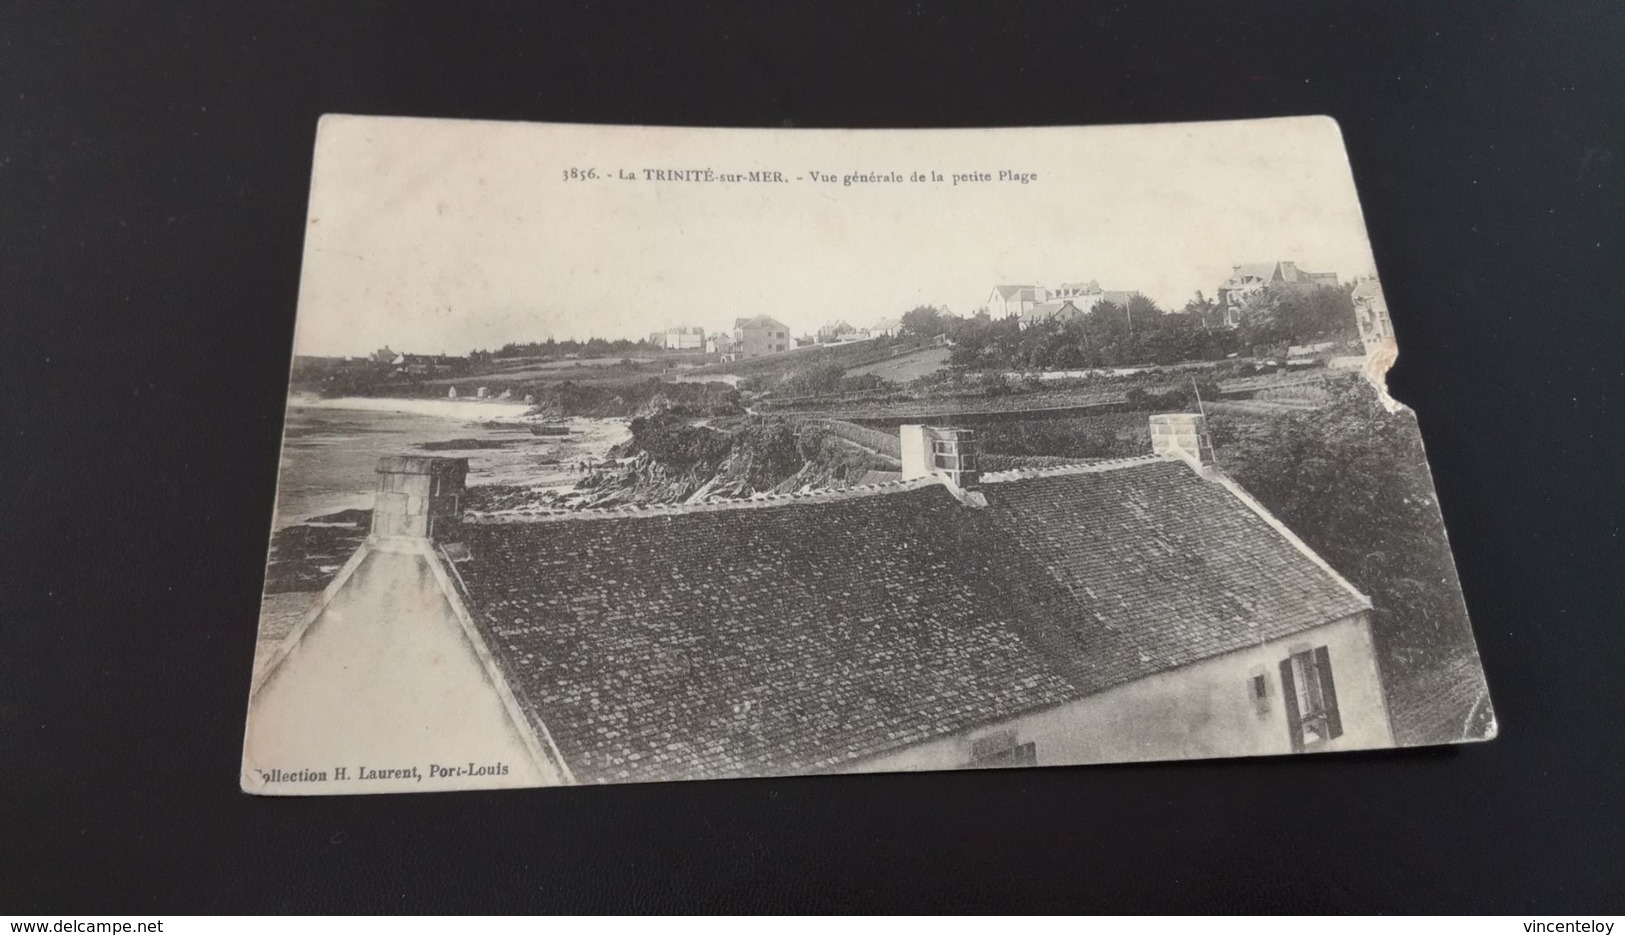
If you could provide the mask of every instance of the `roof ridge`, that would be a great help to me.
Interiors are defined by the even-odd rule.
[[[1337,584],[1364,603],[1368,610],[1373,606],[1371,599],[1338,571],[1249,492],[1221,470],[1215,470],[1212,475],[1214,480],[1286,541],[1298,552],[1331,578]]]
[[[732,510],[767,508],[802,503],[838,502],[913,490],[941,484],[936,477],[928,477],[859,485],[809,492],[777,493],[758,493],[746,499],[713,501],[693,504],[628,504],[616,506],[575,509],[550,508],[524,512],[483,513],[475,511],[465,512],[463,523],[475,525],[506,525],[539,522],[681,515]]]
[[[999,483],[1030,478],[1060,476],[1091,473],[1097,473],[1170,460],[1158,455],[1153,454],[1119,458],[1084,460],[1068,464],[1028,468],[1019,468],[995,472],[984,472],[980,478],[983,483]]]

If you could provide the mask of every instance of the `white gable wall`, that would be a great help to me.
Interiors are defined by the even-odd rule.
[[[506,687],[494,678],[445,591],[427,549],[382,550],[368,545],[317,615],[290,636],[285,658],[274,664],[253,695],[245,744],[242,783],[247,792],[290,795],[359,792],[425,791],[446,787],[518,787],[557,783],[560,778],[535,756],[505,702]],[[418,778],[365,778],[364,770],[415,769]],[[466,772],[436,777],[431,766]],[[276,779],[277,770],[293,778]]]
[[[1328,647],[1343,732],[1339,738],[1310,746],[1307,750],[1328,751],[1388,747],[1394,745],[1366,611],[1278,640],[1130,682],[1080,700],[863,760],[848,769],[865,772],[953,769],[972,765],[971,749],[975,740],[1014,729],[1016,744],[1034,743],[1037,766],[1281,754],[1293,752],[1281,690],[1280,663],[1297,650]],[[1250,690],[1253,675],[1264,674],[1268,691],[1262,713]]]

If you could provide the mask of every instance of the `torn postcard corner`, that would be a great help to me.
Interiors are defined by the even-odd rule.
[[[927,131],[705,130],[339,117],[324,119],[317,145],[282,460],[243,753],[243,789],[285,796],[1307,754],[1489,739],[1498,731],[1414,418],[1384,388],[1398,349],[1337,127],[1319,118],[1129,127]]]

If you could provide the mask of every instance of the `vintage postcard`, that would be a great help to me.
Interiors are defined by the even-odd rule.
[[[1406,319],[1426,311],[1386,304],[1338,128],[1329,118],[1090,128],[864,131],[612,127],[329,116],[318,131],[281,466],[243,753],[242,788],[267,795],[343,794],[1315,753],[1490,739],[1497,729],[1415,420],[1382,386]]]

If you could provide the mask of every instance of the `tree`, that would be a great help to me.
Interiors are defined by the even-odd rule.
[[[1143,325],[1151,320],[1153,316],[1161,316],[1165,311],[1152,299],[1139,292],[1134,292],[1129,297],[1127,309],[1129,317],[1135,322]]]
[[[793,374],[786,379],[783,385],[784,394],[790,396],[819,395],[837,392],[846,369],[835,363],[818,364]]]
[[[1272,284],[1249,298],[1242,308],[1242,333],[1244,342],[1252,346],[1308,343],[1319,340],[1353,337],[1356,325],[1351,296],[1352,287],[1320,287],[1307,291],[1287,285]]]
[[[1143,333],[1140,343],[1149,362],[1163,364],[1203,359],[1208,345],[1207,336],[1199,326],[1196,317],[1180,313],[1172,313],[1152,322],[1152,326]]]
[[[1193,299],[1189,300],[1181,310],[1185,314],[1194,317],[1201,328],[1210,329],[1217,327],[1223,323],[1223,312],[1215,300],[1205,297],[1201,291],[1197,291]]]
[[[969,318],[952,318],[945,320],[945,332],[954,343],[949,362],[957,366],[969,366],[983,361],[984,357],[1005,334],[1016,330],[1014,322],[995,322],[987,315],[980,314]]]
[[[1190,312],[1167,312],[1144,294],[1134,293],[1122,304],[1102,301],[1087,312],[1063,321],[1033,322],[1023,331],[1014,320],[946,319],[947,332],[957,345],[949,361],[955,366],[985,368],[1028,367],[1038,369],[1074,369],[1219,359],[1240,349],[1239,337],[1229,328],[1203,326],[1201,306]],[[1220,316],[1212,302],[1207,313],[1217,322]]]
[[[901,319],[901,329],[904,333],[924,337],[933,337],[946,333],[947,323],[943,314],[939,309],[931,306],[920,306],[905,313]]]
[[[1389,413],[1381,405],[1371,384],[1357,379],[1329,405],[1313,412],[1256,423],[1244,422],[1227,427],[1233,441],[1218,448],[1221,466],[1275,515],[1374,602],[1373,628],[1386,676],[1403,681],[1416,673],[1438,668],[1472,650],[1472,641],[1414,417],[1409,412]]]

